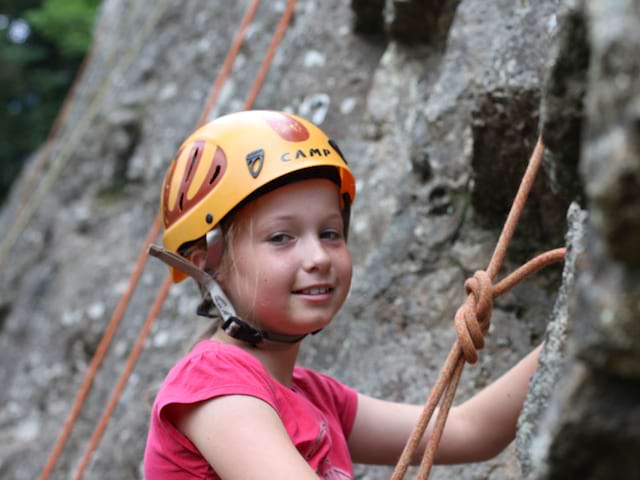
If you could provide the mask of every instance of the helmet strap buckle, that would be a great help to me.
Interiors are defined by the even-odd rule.
[[[255,347],[264,340],[262,333],[242,320],[234,316],[229,318],[223,322],[222,327],[225,332],[232,337],[246,342]]]
[[[223,319],[222,329],[230,336],[245,342],[256,348],[273,349],[284,349],[302,340],[306,335],[296,335],[280,334],[257,329],[238,317],[233,306],[213,276],[197,267],[191,262],[181,256],[156,245],[150,245],[149,254],[161,260],[165,263],[191,277],[203,288],[209,293],[210,297]]]

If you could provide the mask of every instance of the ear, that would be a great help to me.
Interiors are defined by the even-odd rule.
[[[209,271],[205,269],[207,261],[208,254],[206,250],[200,248],[195,250],[189,254],[188,259],[190,261],[197,267],[202,270],[208,271],[206,272],[212,275],[219,283],[222,279],[222,275],[219,269],[214,272]]]
[[[194,265],[200,269],[204,269],[206,263],[207,255],[206,250],[198,248],[189,254],[188,260],[192,262]]]

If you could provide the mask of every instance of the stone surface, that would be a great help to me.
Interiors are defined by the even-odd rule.
[[[637,245],[640,240],[637,227],[638,179],[638,146],[640,139],[634,107],[640,97],[637,57],[625,53],[639,45],[640,4],[636,2],[579,2],[569,24],[569,35],[563,37],[565,51],[591,52],[589,60],[574,71],[570,61],[568,77],[561,84],[573,86],[559,90],[551,81],[551,94],[558,105],[576,105],[576,92],[585,91],[583,117],[579,119],[579,109],[567,109],[567,118],[577,120],[571,129],[557,132],[563,143],[574,136],[568,131],[580,124],[583,131],[580,148],[579,169],[589,211],[584,237],[584,251],[576,260],[574,285],[567,281],[562,289],[573,289],[567,320],[569,334],[564,349],[566,356],[562,369],[544,369],[535,380],[521,424],[519,437],[525,450],[520,456],[528,478],[541,480],[572,478],[598,479],[640,477],[640,461],[637,454],[640,448],[640,333],[637,320],[639,302]],[[564,345],[562,333],[552,329],[550,336],[556,344]],[[557,159],[568,158],[565,149],[571,142],[560,148]],[[588,77],[579,72],[587,62],[589,66]],[[534,392],[552,390],[553,394],[545,397]],[[568,172],[567,165],[555,165]]]
[[[425,91],[425,105],[420,107],[413,126],[412,159],[414,169],[425,177],[447,177],[465,188],[468,182],[472,193],[471,205],[480,223],[496,228],[504,221],[538,135],[539,104],[548,54],[556,31],[554,26],[562,7],[559,1],[537,2],[535,8],[523,5],[514,9],[512,2],[482,2],[466,1],[459,5],[447,39],[447,46],[439,77],[433,88]],[[542,171],[524,213],[523,226],[516,235],[516,241],[523,240],[517,249],[525,257],[532,254],[532,249],[526,247],[527,239],[535,239],[534,244],[556,245],[561,242],[565,231],[565,214],[570,198],[551,191],[546,173]]]
[[[545,431],[541,429],[550,399],[553,395],[566,370],[567,338],[574,329],[574,315],[569,315],[575,297],[576,281],[576,262],[579,256],[584,254],[585,244],[584,233],[587,213],[576,204],[572,204],[568,213],[567,253],[565,259],[561,286],[545,335],[545,343],[539,358],[539,366],[530,383],[529,392],[518,425],[517,446],[524,478],[530,475],[536,462],[542,455],[540,443]]]
[[[349,242],[355,262],[353,287],[347,303],[332,325],[303,346],[302,363],[333,375],[369,395],[422,404],[455,337],[452,319],[464,295],[463,280],[489,261],[510,196],[534,144],[548,56],[563,5],[561,1],[522,2],[471,0],[439,3],[441,41],[409,45],[379,36],[368,37],[352,33],[355,12],[345,1],[300,0],[254,106],[315,114],[322,127],[338,142],[359,180]],[[46,172],[56,167],[66,148],[71,151],[61,172],[0,274],[0,478],[36,479],[59,432],[102,334],[124,291],[147,232],[157,212],[160,183],[178,145],[194,126],[248,3],[106,0],[95,39],[100,46]],[[187,282],[173,286],[85,478],[139,478],[151,401],[167,371],[207,327],[207,320],[193,315],[198,302],[196,288]],[[491,333],[478,365],[466,369],[459,388],[458,403],[480,390],[541,341],[560,284],[558,268],[537,275],[496,301]],[[166,273],[162,263],[149,261],[53,478],[70,478]],[[242,109],[286,2],[263,2],[211,117]],[[567,199],[551,192],[544,171],[505,263],[505,272],[513,270],[527,254],[561,244]],[[590,326],[577,351],[599,352],[602,339],[608,346],[589,361],[604,374],[635,382],[635,343],[623,341],[619,323],[608,324],[601,297],[581,301]],[[431,478],[510,480],[523,478],[514,447],[484,464],[436,467]],[[621,203],[585,180],[599,209],[593,232],[617,232],[620,225],[599,226]],[[22,200],[31,194],[26,173],[0,215],[0,232],[8,231]],[[633,286],[631,271],[621,266],[620,282],[603,288],[608,299]],[[357,466],[357,479],[388,479],[389,467]],[[627,398],[611,427],[635,419]],[[597,406],[603,391],[572,380]],[[596,140],[614,114],[609,109],[599,124],[587,127]],[[617,251],[611,236],[604,235],[593,252]],[[586,110],[606,102],[589,91]],[[598,178],[614,178],[607,185],[619,185],[622,169]],[[602,2],[595,2],[588,17],[601,18]],[[484,194],[495,195],[501,205],[482,205]],[[492,177],[492,151],[504,169]],[[601,175],[607,163],[594,158],[592,169]],[[630,298],[623,326],[632,332]],[[583,152],[598,152],[599,144],[583,143]],[[633,217],[625,213],[623,225],[634,231]],[[608,283],[611,273],[604,269],[596,281]],[[575,415],[587,415],[591,405],[580,405]],[[625,119],[634,118],[631,101]],[[603,264],[593,259],[593,273]],[[617,260],[629,259],[620,251]]]
[[[541,106],[541,123],[544,140],[547,148],[545,156],[545,170],[549,174],[551,186],[554,192],[563,193],[566,197],[584,199],[583,185],[578,174],[578,165],[581,154],[581,144],[585,111],[584,105],[587,86],[587,78],[590,56],[586,19],[583,11],[578,6],[578,2],[569,1],[557,22],[558,38],[552,50]]]
[[[585,12],[589,19],[592,56],[587,99],[587,112],[589,120],[585,135],[585,152],[581,166],[587,194],[594,207],[593,219],[594,225],[603,236],[604,247],[613,260],[638,267],[640,263],[640,251],[637,247],[640,234],[639,200],[637,193],[640,186],[640,138],[639,134],[640,114],[640,58],[635,53],[640,45],[638,1],[618,2],[596,1],[585,3]]]
[[[351,0],[351,6],[354,13],[353,30],[358,33],[369,34],[383,34],[385,27],[384,12],[385,4],[385,0]]]
[[[359,34],[384,36],[407,45],[424,44],[440,44],[446,41],[447,34],[460,0],[440,0],[427,2],[419,0],[351,0],[351,6],[354,13],[353,22],[355,32]]]

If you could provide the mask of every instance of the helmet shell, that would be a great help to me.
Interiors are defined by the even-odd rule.
[[[341,199],[346,194],[351,204],[355,197],[355,181],[353,175],[335,142],[331,141],[322,130],[307,120],[285,112],[267,111],[244,111],[221,117],[201,127],[188,137],[180,147],[166,174],[163,184],[161,200],[161,209],[164,226],[163,242],[166,249],[176,253],[183,244],[200,238],[219,224],[222,219],[252,193],[274,181],[291,173],[310,168],[324,166],[335,167],[339,173]],[[172,269],[173,281],[178,282],[185,278],[182,273]]]

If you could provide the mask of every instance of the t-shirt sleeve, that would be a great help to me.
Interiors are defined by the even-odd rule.
[[[227,395],[246,395],[255,397],[265,402],[276,409],[274,391],[260,365],[244,352],[231,349],[224,350],[216,348],[210,349],[197,349],[186,357],[173,368],[167,377],[157,397],[154,412],[158,418],[159,422],[175,434],[179,433],[166,418],[164,414],[167,407],[173,404],[192,404]],[[178,437],[185,447],[192,449],[193,445],[180,433]]]
[[[327,375],[309,370],[301,369],[304,376],[307,376],[307,381],[314,384],[313,388],[318,396],[323,397],[319,400],[331,405],[341,425],[345,438],[348,438],[353,427],[357,411],[358,397],[356,390]]]

